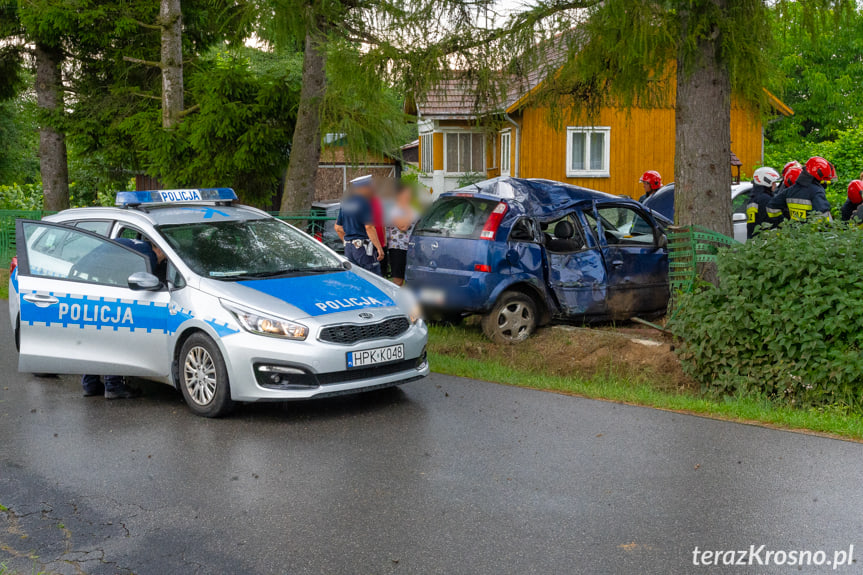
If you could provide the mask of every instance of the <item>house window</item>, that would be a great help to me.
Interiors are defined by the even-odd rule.
[[[510,175],[511,169],[510,165],[511,159],[511,132],[508,130],[501,133],[501,175]]]
[[[421,152],[420,163],[420,171],[427,173],[431,173],[433,170],[433,133],[428,133],[420,135],[420,148]]]
[[[581,127],[567,127],[567,167],[566,171],[567,177],[609,177],[610,128],[604,127],[585,128]]]
[[[445,171],[452,174],[481,172],[485,172],[485,139],[482,133],[452,133],[445,134]]]

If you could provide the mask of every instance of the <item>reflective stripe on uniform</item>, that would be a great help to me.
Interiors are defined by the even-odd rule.
[[[754,202],[747,204],[746,209],[747,219],[747,223],[755,223],[759,207],[757,203]]]
[[[769,208],[768,206],[767,211],[768,217],[772,218],[781,217],[782,215],[782,211],[781,209]]]
[[[808,212],[812,210],[812,203],[810,200],[799,198],[787,198],[786,202],[791,219],[799,221],[807,221]]]

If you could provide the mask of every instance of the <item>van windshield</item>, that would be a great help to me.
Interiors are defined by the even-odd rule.
[[[341,261],[313,239],[276,219],[262,219],[258,220],[162,225],[157,228],[172,247],[188,266],[201,276],[224,280],[238,280],[304,273],[342,271]]]
[[[418,223],[414,231],[414,235],[478,239],[491,213],[497,205],[497,201],[468,197],[450,197],[437,201]]]

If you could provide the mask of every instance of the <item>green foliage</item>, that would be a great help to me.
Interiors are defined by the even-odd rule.
[[[847,197],[847,186],[851,180],[859,178],[863,167],[863,127],[856,127],[845,131],[838,132],[833,140],[816,142],[804,139],[779,143],[768,142],[765,147],[765,164],[779,170],[789,161],[796,160],[803,163],[811,156],[823,156],[835,165],[838,176],[837,182],[826,187],[827,197],[831,204],[834,217],[838,217],[839,209]]]
[[[859,408],[863,402],[863,311],[859,303],[863,297],[863,229],[846,224],[824,222],[804,225],[787,223],[774,231],[766,231],[741,246],[720,252],[719,263],[720,287],[707,286],[700,292],[682,296],[671,328],[681,342],[677,349],[685,370],[708,390],[725,395],[756,395],[796,405],[835,405]]]
[[[0,101],[0,168],[0,183],[11,182],[34,183],[40,180],[38,156],[38,132],[36,118],[35,103],[29,95],[24,94],[12,100]]]
[[[810,18],[797,3],[792,2],[772,10],[775,47],[771,61],[776,82],[773,88],[795,112],[794,116],[767,126],[767,138],[773,142],[795,142],[802,138],[815,142],[833,139],[841,132],[856,127],[863,116],[863,51],[863,9],[855,6],[814,33],[806,25]]]
[[[10,185],[0,185],[0,210],[38,211],[43,209],[43,194],[41,184],[12,184]],[[116,190],[112,189],[97,193],[93,196],[88,189],[83,195],[80,188],[73,181],[70,185],[70,207],[103,206],[109,206],[114,204]]]
[[[267,74],[255,74],[250,68],[249,59],[240,53],[218,53],[212,60],[204,61],[187,80],[190,100],[198,110],[187,115],[176,129],[169,131],[161,129],[160,111],[156,106],[136,114],[120,123],[120,128],[138,151],[138,159],[147,172],[160,178],[167,187],[197,186],[233,186],[244,201],[260,205],[268,203],[285,168],[292,138],[296,103],[298,99],[300,60],[297,54],[270,55],[271,59],[280,62],[279,66],[261,67]]]

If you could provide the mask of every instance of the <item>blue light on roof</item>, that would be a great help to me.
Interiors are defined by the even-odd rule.
[[[115,206],[124,206],[150,204],[197,203],[204,202],[230,201],[238,199],[236,193],[231,188],[206,188],[204,189],[183,189],[148,191],[134,191],[118,192],[115,201]]]

